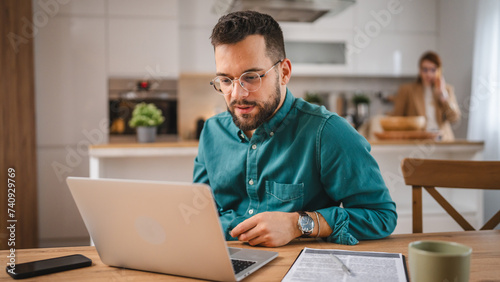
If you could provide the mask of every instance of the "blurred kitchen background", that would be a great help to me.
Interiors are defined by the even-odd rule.
[[[215,74],[213,50],[209,39],[212,27],[234,1],[227,0],[32,0],[31,5],[33,18],[24,18],[26,32],[34,35],[34,113],[36,133],[38,205],[39,238],[40,246],[53,246],[78,244],[89,240],[64,181],[67,175],[89,176],[88,145],[135,142],[135,132],[126,125],[133,106],[142,101],[153,102],[164,112],[166,121],[159,130],[158,142],[196,140],[204,120],[226,109],[224,101],[208,84]],[[418,71],[418,59],[425,51],[432,50],[441,55],[445,80],[454,86],[459,105],[465,114],[470,101],[478,2],[473,0],[342,0],[322,12],[320,7],[312,15],[305,8],[288,11],[266,7],[271,1],[256,1],[259,5],[250,7],[284,18],[280,21],[286,41],[287,55],[292,61],[292,78],[288,86],[296,97],[320,98],[319,103],[347,118],[361,128],[373,116],[388,114],[392,109],[391,98],[402,83],[415,81]],[[467,139],[469,115],[464,114],[460,123],[453,126],[456,138]],[[371,101],[360,118],[352,99],[356,96],[363,96]],[[238,6],[252,5],[252,0],[236,0]]]

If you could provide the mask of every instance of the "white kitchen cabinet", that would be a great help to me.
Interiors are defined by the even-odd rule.
[[[110,17],[108,25],[108,74],[111,76],[122,76],[146,78],[165,77],[177,77],[179,69],[178,64],[179,41],[177,20],[173,19],[153,18],[148,18]]]
[[[418,61],[420,57],[425,51],[437,49],[436,37],[430,34],[406,34],[394,32],[384,32],[375,37],[370,38],[366,47],[358,48],[354,46],[360,52],[352,54],[356,63],[354,72],[359,75],[378,75],[401,76],[416,76],[418,72]]]
[[[217,14],[213,11],[213,7],[214,3],[219,0],[183,0],[179,2],[179,14],[178,18],[181,29],[188,27],[203,28],[209,29],[210,31],[205,39],[211,35],[211,31],[213,27],[217,22],[221,15]]]
[[[403,31],[428,33],[436,33],[437,29],[438,5],[439,1],[433,0],[420,0],[416,1],[412,0],[401,0],[402,13],[395,15],[395,24],[396,22],[395,30],[405,32]]]
[[[50,19],[51,18],[58,15],[73,16],[77,15],[84,16],[94,16],[98,15],[101,16],[105,15],[106,11],[106,2],[101,0],[85,0],[57,1],[55,0],[51,1],[47,1],[33,0],[33,12],[35,16],[42,23],[44,18]]]
[[[107,81],[106,68],[104,63],[106,59],[105,36],[105,20],[101,18],[79,17],[55,17],[50,20],[47,25],[39,29],[39,33],[35,38],[35,80],[37,139],[38,146],[63,146],[67,144],[76,144],[81,141],[88,140],[88,133],[96,130],[102,131],[100,142],[107,142],[107,132],[103,132],[98,125],[107,119]]]
[[[354,6],[354,11],[355,17],[353,29],[355,27],[363,30],[368,27],[374,22],[379,24],[386,30],[396,30],[396,24],[395,19],[398,11],[402,10],[402,5],[388,5],[394,0],[357,0]],[[401,3],[405,1],[403,0]]]
[[[51,18],[47,25],[40,29],[35,39],[35,82],[37,145],[38,197],[40,244],[45,247],[67,245],[85,242],[82,238],[89,236],[64,180],[68,176],[88,176],[87,145],[97,143],[106,143],[108,138],[107,125],[107,92],[105,18],[101,17],[75,16],[63,15]]]
[[[38,211],[40,245],[43,247],[80,244],[88,242],[88,233],[78,210],[65,181],[66,176],[88,176],[88,165],[89,161],[87,155],[81,155],[76,157],[70,152],[77,151],[76,146],[68,146],[67,148],[61,147],[43,147],[37,149],[38,175]],[[67,171],[63,173],[59,174],[53,169],[59,165],[66,166]],[[68,163],[68,155],[72,156]],[[60,176],[65,176],[61,180]]]
[[[319,28],[309,25],[299,24],[301,25],[283,25],[282,28],[284,35],[285,43],[285,47],[290,43],[339,43],[347,46],[351,44],[352,40],[351,32],[344,30],[335,30],[324,28]],[[292,58],[292,72],[294,75],[307,76],[318,76],[342,74],[353,74],[354,65],[352,57],[348,57],[345,51],[340,54],[334,55],[333,57],[344,56],[345,62],[340,64],[324,63],[298,63],[293,60],[294,54],[291,53],[292,50],[288,50],[287,56]],[[332,57],[327,54],[317,53],[316,57],[321,59],[321,57]],[[307,56],[306,52],[311,52],[310,49],[305,48],[301,51]],[[338,52],[340,49],[332,49],[331,52]]]
[[[372,76],[416,76],[418,59],[425,51],[437,49],[437,2],[433,0],[412,1],[408,0],[358,0],[355,4],[336,16],[325,16],[312,23],[280,23],[284,32],[286,41],[335,42],[344,42],[348,47],[346,54],[346,65],[326,66],[322,64],[296,65],[294,74],[308,76],[325,76],[342,74],[349,75]]]
[[[107,0],[108,4],[108,15],[113,16],[120,16],[143,17],[169,17],[173,19],[177,19],[178,9],[178,0]]]
[[[437,17],[438,1],[432,0],[420,0],[416,1],[410,0],[357,0],[355,5],[355,17],[354,26],[363,29],[375,22],[379,24],[387,31],[433,32],[437,32]]]
[[[216,70],[215,66],[214,51],[213,47],[210,42],[211,28],[195,27],[181,27],[180,40],[180,69],[181,73],[212,73],[215,77]]]
[[[181,73],[194,73],[215,74],[214,50],[210,40],[212,30],[220,16],[216,14],[212,11],[212,7],[215,0],[184,0],[179,2],[179,42],[180,52],[179,61]]]

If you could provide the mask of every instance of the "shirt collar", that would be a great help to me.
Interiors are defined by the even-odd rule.
[[[254,135],[259,135],[263,133],[269,135],[273,132],[275,132],[277,128],[282,122],[288,114],[292,107],[296,99],[292,94],[287,87],[285,99],[282,105],[270,120],[269,120],[264,123],[259,127],[258,127],[254,133]],[[241,141],[243,142],[248,139],[244,133],[232,121],[232,126],[234,127],[236,134]]]

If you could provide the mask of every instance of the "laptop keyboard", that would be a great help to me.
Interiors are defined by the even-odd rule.
[[[255,261],[240,260],[236,259],[231,259],[232,261],[232,263],[235,274],[237,274],[247,268],[256,263]]]

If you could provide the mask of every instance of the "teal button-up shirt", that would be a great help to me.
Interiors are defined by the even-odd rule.
[[[228,234],[239,223],[258,213],[269,211],[293,212],[298,211],[317,211],[324,217],[333,231],[326,239],[331,242],[353,245],[364,239],[376,239],[390,235],[396,226],[397,215],[395,205],[383,180],[377,164],[371,155],[369,143],[350,126],[344,119],[322,107],[317,106],[296,98],[287,90],[285,101],[282,106],[271,119],[257,128],[250,140],[233,122],[231,115],[226,111],[207,120],[201,133],[198,155],[195,160],[194,173],[194,182],[207,184],[211,186],[220,216],[221,224],[227,240],[236,240]]]

